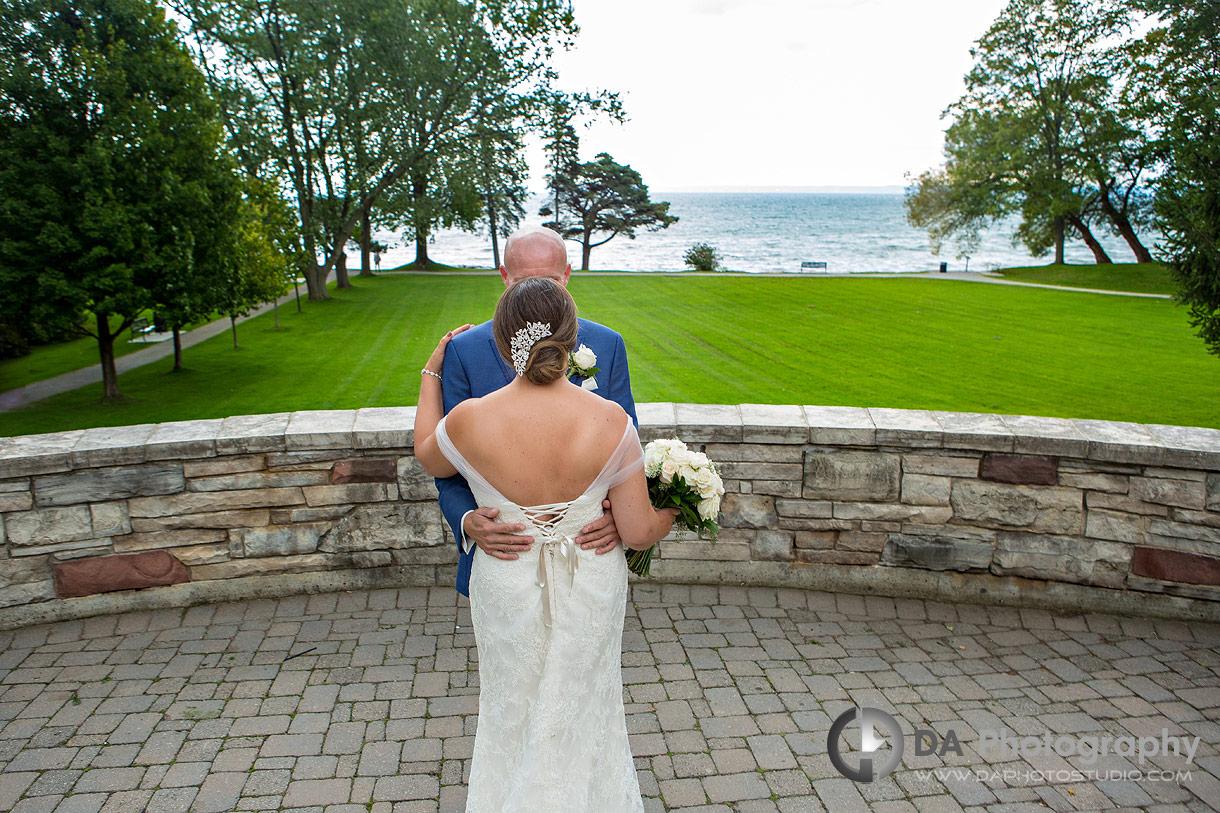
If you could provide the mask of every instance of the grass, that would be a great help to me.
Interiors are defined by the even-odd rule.
[[[1168,301],[914,278],[583,277],[576,273],[569,285],[585,316],[617,328],[627,341],[635,400],[719,403],[785,403],[900,407],[1078,417],[1220,427],[1220,368],[1188,325],[1184,310]],[[186,372],[169,373],[169,358],[121,375],[118,383],[126,398],[119,404],[101,405],[99,383],[0,416],[0,434],[22,434],[103,425],[117,425],[305,409],[331,409],[414,404],[418,392],[419,370],[441,334],[459,323],[489,319],[503,284],[495,276],[386,275],[353,279],[353,287],[324,302],[306,303],[304,314],[282,308],[278,331],[267,314],[237,327],[242,348],[234,350],[227,332],[185,351]]]
[[[1006,279],[1060,286],[1143,293],[1174,294],[1176,287],[1168,268],[1158,263],[1127,263],[1106,265],[1049,265],[1003,269],[998,272]]]

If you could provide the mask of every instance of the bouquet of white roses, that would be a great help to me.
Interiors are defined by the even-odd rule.
[[[675,439],[649,441],[644,450],[644,465],[651,504],[656,508],[676,508],[680,512],[674,523],[674,528],[684,528],[715,539],[718,532],[718,526],[715,520],[720,508],[720,499],[724,492],[724,485],[715,465],[704,453],[690,451],[682,441]],[[639,576],[647,576],[650,568],[653,547],[640,551],[628,550],[627,556],[628,568]]]

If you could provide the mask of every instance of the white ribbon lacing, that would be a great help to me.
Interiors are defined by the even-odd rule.
[[[574,535],[556,536],[554,530],[564,518],[570,503],[538,506],[521,509],[539,530],[544,538],[539,548],[538,566],[536,580],[537,585],[542,591],[544,625],[550,629],[553,621],[551,592],[547,569],[548,551],[552,552],[557,549],[566,563],[569,576],[574,579],[579,564],[578,549]]]

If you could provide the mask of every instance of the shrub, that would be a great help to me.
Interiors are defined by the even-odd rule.
[[[694,271],[711,272],[723,270],[722,260],[716,248],[706,243],[695,243],[684,255],[685,264],[691,267]]]

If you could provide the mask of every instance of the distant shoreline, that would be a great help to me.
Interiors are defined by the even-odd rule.
[[[721,186],[658,188],[649,191],[654,196],[673,194],[837,194],[904,195],[906,188],[900,185],[885,185],[881,186]]]

